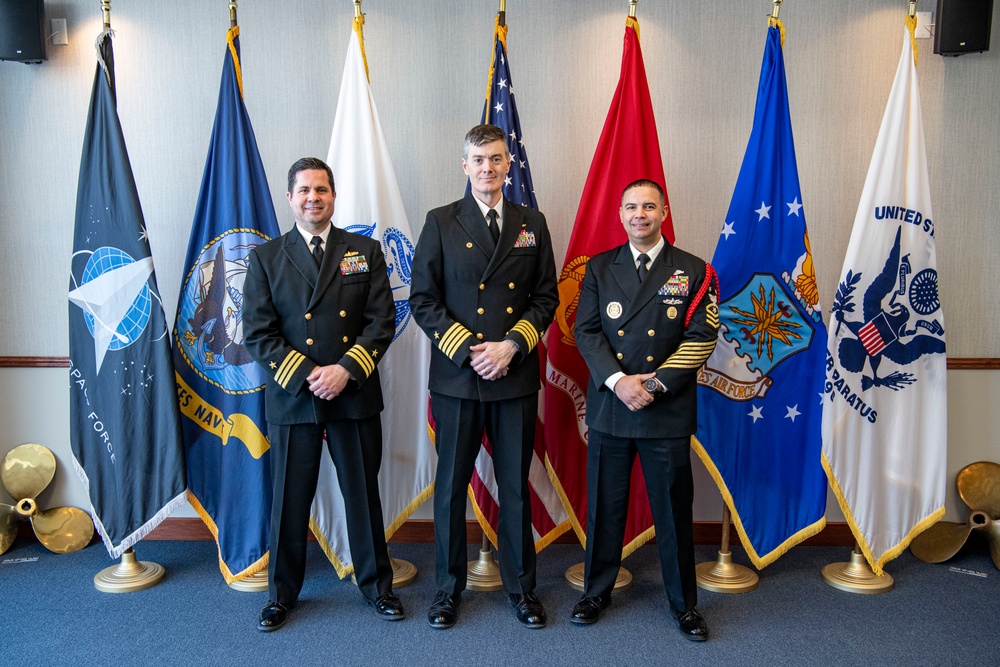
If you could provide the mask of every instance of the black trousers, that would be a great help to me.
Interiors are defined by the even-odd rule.
[[[466,589],[467,580],[466,498],[467,490],[481,445],[484,431],[492,445],[492,455],[499,496],[499,523],[497,533],[500,571],[505,591],[509,593],[532,592],[535,587],[535,552],[531,524],[530,495],[528,477],[532,457],[537,409],[537,394],[506,400],[486,402],[457,398],[431,392],[431,407],[436,426],[435,439],[438,457],[435,482],[434,511],[436,582],[438,589],[453,595]]]
[[[382,438],[380,416],[360,420],[344,419],[321,424],[269,425],[273,492],[270,534],[269,591],[271,600],[288,605],[294,604],[302,588],[306,559],[306,547],[310,510],[317,484],[324,431],[345,503],[349,544],[359,589],[366,598],[373,599],[391,590],[393,573],[387,550],[377,478],[382,456]]]
[[[588,515],[584,596],[610,594],[621,565],[621,557],[630,493],[630,478],[635,458],[638,453],[644,475],[653,516],[664,584],[671,607],[678,615],[696,606],[697,593],[693,536],[693,480],[690,461],[690,438],[647,439],[615,437],[590,428],[588,439]]]

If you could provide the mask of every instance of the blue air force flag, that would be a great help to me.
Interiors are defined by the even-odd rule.
[[[221,571],[228,584],[266,569],[272,491],[269,446],[264,409],[265,374],[244,349],[242,320],[243,286],[249,250],[280,233],[251,123],[243,100],[238,27],[229,29],[216,115],[188,248],[174,331],[174,359],[187,462],[188,499],[217,539]]]
[[[909,33],[904,31],[902,52],[858,208],[837,291],[831,310],[823,420],[823,462],[833,491],[865,557],[875,573],[906,548],[913,538],[944,515],[947,436],[945,330],[939,295],[933,220],[916,68]]]
[[[430,349],[428,339],[412,324],[408,301],[414,243],[390,156],[369,84],[361,34],[362,21],[357,18],[350,38],[327,161],[334,173],[337,197],[333,223],[341,228],[382,241],[396,312],[396,335],[384,359],[378,364],[386,410],[382,411],[383,451],[379,482],[387,540],[432,493],[436,457],[426,426],[426,391]],[[341,578],[354,572],[347,535],[344,504],[336,474],[328,453],[321,457],[320,477],[312,508],[311,528]]]
[[[98,37],[98,59],[81,160],[69,291],[70,433],[75,466],[88,493],[95,526],[112,558],[118,558],[185,501],[184,461],[167,327],[158,290],[141,208],[117,112],[113,51],[109,29]]]
[[[720,330],[717,348],[698,373],[698,430],[693,446],[713,477],[730,509],[742,541],[755,567],[762,568],[825,526],[826,483],[821,464],[821,407],[818,397],[822,389],[826,341],[797,170],[779,28],[775,20],[768,31],[750,139],[713,260],[725,300],[720,305]]]

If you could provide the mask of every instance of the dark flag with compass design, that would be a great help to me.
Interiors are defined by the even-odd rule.
[[[139,201],[116,108],[113,50],[110,31],[104,30],[98,41],[98,59],[81,160],[69,289],[70,431],[75,467],[89,495],[92,517],[111,557],[118,558],[186,500],[184,458],[168,334]]]

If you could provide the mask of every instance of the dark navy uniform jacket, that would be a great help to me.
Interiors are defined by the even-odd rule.
[[[575,335],[578,348],[590,370],[586,418],[588,426],[617,437],[642,438],[676,438],[693,434],[697,427],[696,398],[696,373],[715,347],[719,325],[716,286],[711,268],[698,257],[667,244],[652,263],[644,281],[640,284],[631,250],[627,244],[597,255],[587,263],[576,316]],[[628,375],[654,373],[668,392],[656,394],[653,403],[634,413],[603,383],[618,371]]]
[[[433,342],[429,378],[429,390],[454,397],[490,401],[522,397],[538,391],[540,384],[537,342],[552,320],[558,301],[555,267],[549,233],[543,213],[504,200],[501,233],[495,254],[484,216],[470,193],[465,198],[428,212],[414,255],[411,291],[409,300],[415,321]],[[481,379],[468,363],[471,347],[482,341],[496,342],[506,339],[514,341],[521,350],[511,362],[507,376],[491,381]]]
[[[321,423],[344,418],[358,419],[380,414],[383,404],[377,364],[383,358],[395,332],[395,309],[380,243],[331,226],[321,269],[317,267],[310,250],[297,228],[252,250],[245,280],[243,322],[246,350],[267,371],[266,419],[277,424]],[[307,376],[316,366],[341,364],[354,378],[339,396],[331,400],[320,400],[308,390]]]

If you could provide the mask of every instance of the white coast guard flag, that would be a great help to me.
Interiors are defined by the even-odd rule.
[[[396,309],[396,335],[384,359],[378,364],[386,410],[382,411],[383,451],[379,483],[387,540],[432,493],[436,456],[427,431],[426,394],[430,342],[412,322],[408,302],[414,246],[396,178],[368,82],[360,22],[357,18],[350,39],[327,162],[334,172],[337,197],[333,223],[341,228],[382,241]],[[312,507],[311,528],[342,579],[353,572],[343,499],[332,462],[328,455],[322,456],[319,483]]]
[[[944,516],[946,456],[946,368],[944,322],[939,298],[933,220],[916,70],[909,32],[904,31],[902,54],[865,183],[830,318],[823,420],[823,463],[832,488],[861,549],[874,572],[881,575],[883,565],[900,554],[915,536]]]

